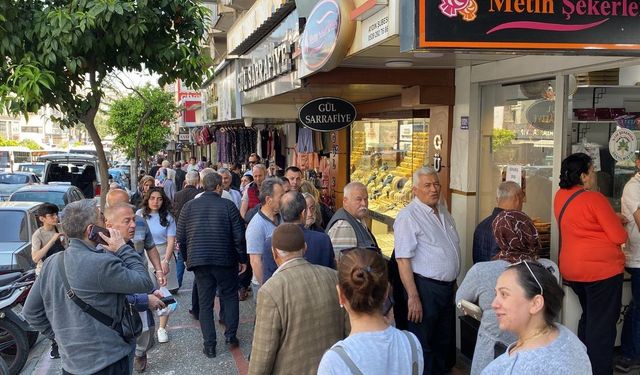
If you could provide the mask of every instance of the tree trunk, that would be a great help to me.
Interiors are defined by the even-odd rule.
[[[82,119],[86,129],[96,149],[97,154],[100,166],[100,172],[99,170],[101,191],[100,198],[100,207],[104,209],[106,201],[106,197],[109,187],[109,183],[108,164],[100,136],[95,126],[95,118],[98,112],[101,101],[101,97],[99,89],[100,80],[96,80],[96,73],[92,71],[89,75],[91,89],[92,93],[88,95],[87,101],[89,100],[89,96],[93,95],[93,105],[89,109]]]

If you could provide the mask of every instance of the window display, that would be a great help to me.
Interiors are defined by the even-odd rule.
[[[403,119],[401,120],[366,120],[354,122],[351,132],[351,153],[350,157],[351,181],[358,181],[367,186],[372,223],[371,228],[384,254],[390,256],[393,249],[393,222],[399,211],[412,200],[412,172],[428,163],[428,131],[429,119]]]

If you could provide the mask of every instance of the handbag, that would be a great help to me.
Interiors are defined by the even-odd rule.
[[[85,302],[76,295],[74,290],[70,286],[66,275],[66,271],[64,261],[64,252],[61,252],[58,264],[63,281],[66,295],[84,312],[88,314],[98,321],[116,331],[124,340],[128,342],[133,339],[141,333],[143,329],[143,323],[138,312],[136,310],[134,305],[125,298],[125,302],[119,318],[117,321],[113,318],[106,315]]]

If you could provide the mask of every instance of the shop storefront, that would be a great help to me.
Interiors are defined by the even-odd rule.
[[[472,243],[475,226],[491,212],[496,203],[496,188],[504,179],[520,183],[526,194],[523,210],[535,221],[543,244],[542,255],[557,261],[558,232],[552,209],[553,197],[558,188],[561,160],[573,152],[587,152],[595,159],[599,191],[606,196],[615,210],[619,211],[622,187],[635,172],[634,158],[637,147],[637,103],[640,92],[640,60],[633,57],[639,47],[634,37],[637,24],[629,9],[596,9],[582,7],[568,1],[514,3],[508,2],[432,2],[421,0],[408,12],[418,15],[414,25],[406,27],[402,49],[446,53],[481,53],[492,55],[496,61],[456,68],[456,102],[453,114],[452,157],[450,186],[453,192],[451,209],[458,226],[463,253],[463,270],[468,270],[472,264]],[[561,322],[575,331],[581,309],[576,297],[569,288],[565,288],[566,294]],[[625,282],[623,305],[629,301],[629,284]],[[456,33],[448,32],[455,27]]]

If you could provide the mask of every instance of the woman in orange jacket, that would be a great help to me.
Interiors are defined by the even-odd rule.
[[[568,156],[561,164],[560,188],[554,197],[554,213],[559,226],[560,238],[559,269],[564,280],[578,296],[582,309],[582,314],[579,322],[578,335],[586,346],[594,375],[612,374],[613,351],[616,337],[616,323],[620,313],[625,257],[620,246],[626,242],[627,235],[620,218],[614,211],[606,197],[597,191],[596,175],[592,159],[584,153],[578,153]]]

